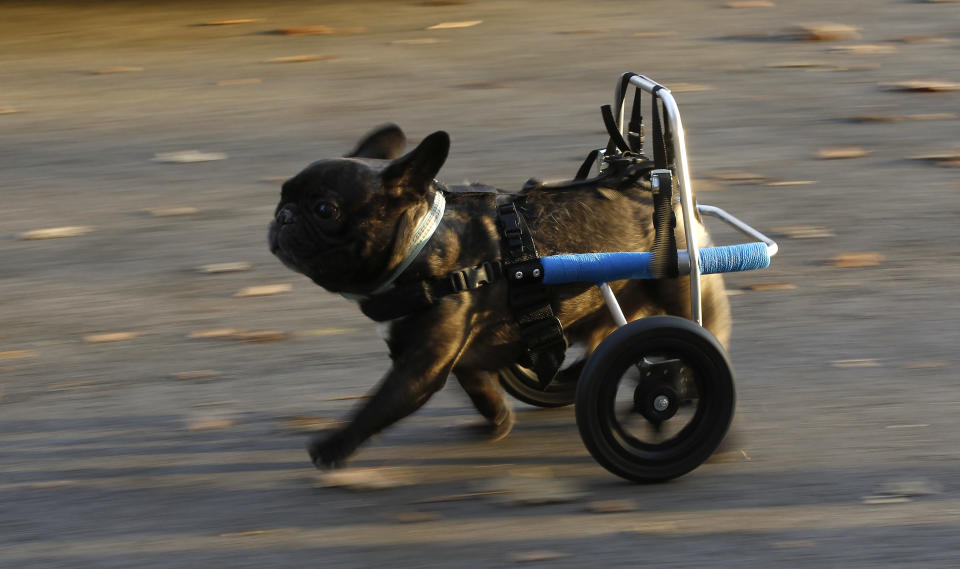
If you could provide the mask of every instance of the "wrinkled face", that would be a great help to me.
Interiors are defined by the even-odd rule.
[[[280,200],[269,228],[268,237],[270,250],[288,267],[307,276],[319,285],[334,292],[366,293],[383,276],[393,251],[397,232],[405,212],[422,204],[434,177],[445,160],[449,146],[449,137],[443,132],[432,133],[411,152],[391,161],[402,148],[404,137],[399,128],[389,125],[369,135],[347,158],[324,160],[312,164],[283,185]]]
[[[268,239],[271,251],[288,267],[309,277],[318,284],[333,291],[350,290],[350,283],[361,284],[375,276],[369,274],[385,263],[395,220],[391,220],[389,199],[383,194],[378,169],[359,160],[335,159],[314,163],[283,185],[281,198],[270,226]]]

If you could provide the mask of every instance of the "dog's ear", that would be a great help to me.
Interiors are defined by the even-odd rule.
[[[399,156],[405,147],[406,139],[404,133],[397,125],[388,123],[380,126],[368,133],[346,157],[365,158],[391,160]]]
[[[381,175],[384,186],[390,193],[398,195],[407,190],[418,192],[425,192],[444,163],[448,154],[450,143],[449,135],[443,131],[437,131],[424,138],[414,150],[390,163]]]

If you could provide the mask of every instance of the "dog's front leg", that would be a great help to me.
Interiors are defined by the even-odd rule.
[[[388,341],[393,365],[372,395],[343,428],[327,436],[313,439],[308,446],[311,459],[318,468],[342,466],[348,457],[368,438],[420,408],[432,394],[441,389],[465,346],[468,335],[462,314],[440,317],[441,325],[436,324],[438,318],[427,318],[417,315],[392,324]]]

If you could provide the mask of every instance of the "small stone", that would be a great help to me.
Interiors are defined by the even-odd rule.
[[[512,561],[519,563],[526,563],[550,561],[570,557],[570,554],[561,552],[545,550],[537,550],[533,551],[518,553],[514,553],[509,556]]]
[[[842,41],[847,40],[860,39],[861,36],[859,32],[860,28],[844,24],[829,22],[816,22],[814,23],[803,23],[797,24],[786,30],[788,39],[796,39],[806,41]]]
[[[412,476],[408,470],[396,467],[354,467],[329,471],[318,475],[316,486],[320,488],[327,488],[336,487],[359,491],[373,491],[394,488],[413,484]]]
[[[253,286],[244,288],[234,294],[234,297],[243,298],[250,297],[269,296],[292,291],[292,285],[284,283],[284,284],[267,285]]]
[[[835,367],[846,368],[880,367],[880,363],[878,360],[870,358],[863,359],[853,359],[837,360],[830,363]]]
[[[241,78],[238,79],[221,80],[217,82],[217,86],[238,86],[243,85],[258,84],[262,82],[261,78]]]
[[[126,341],[134,339],[142,335],[140,332],[116,332],[112,333],[108,333],[88,335],[83,337],[84,342],[93,344],[102,343],[108,343]]]
[[[947,92],[960,90],[960,83],[944,80],[934,80],[913,80],[891,83],[886,85],[896,90],[907,92]]]
[[[229,19],[219,20],[204,22],[199,25],[206,26],[215,26],[236,25],[243,24],[254,23],[262,21],[261,19],[247,18],[237,18],[235,19]]]
[[[115,74],[122,73],[139,72],[143,71],[143,67],[123,66],[114,66],[112,67],[106,67],[97,69],[93,71],[93,74],[101,75],[104,74]]]
[[[734,9],[764,8],[768,8],[775,7],[775,3],[768,0],[742,0],[738,1],[732,1],[724,3],[724,7]]]
[[[776,291],[793,290],[797,288],[795,284],[789,283],[756,283],[758,284],[746,285],[743,290],[766,292],[771,291]]]
[[[396,512],[392,514],[388,514],[386,518],[392,521],[405,524],[412,523],[423,523],[443,519],[443,516],[438,512],[409,511],[407,512]]]
[[[174,207],[160,208],[148,210],[151,216],[156,217],[170,217],[195,215],[201,212],[197,207],[183,206],[181,207]]]
[[[155,154],[151,161],[163,163],[190,163],[226,160],[228,155],[224,153],[208,152],[201,152],[197,150],[186,150],[179,151],[160,153]]]
[[[895,46],[886,44],[854,44],[850,45],[831,46],[828,51],[856,55],[876,55],[897,53],[897,49]]]
[[[233,419],[222,417],[206,417],[202,418],[195,418],[187,420],[185,426],[188,431],[199,431],[216,430],[228,428],[236,426],[239,422]]]
[[[254,267],[251,263],[243,262],[226,262],[224,263],[219,263],[204,265],[196,268],[197,271],[206,274],[216,274],[249,271]]]
[[[284,341],[290,339],[290,335],[285,332],[277,330],[257,330],[255,331],[241,331],[233,335],[235,339],[246,342],[263,343]]]
[[[81,236],[91,232],[93,228],[89,226],[66,226],[62,227],[57,227],[40,229],[27,231],[19,234],[18,238],[22,240],[40,240],[60,238],[65,238]]]
[[[858,252],[854,253],[843,253],[833,256],[827,263],[827,265],[838,268],[856,268],[876,266],[881,264],[886,259],[883,254],[875,252]]]
[[[189,339],[220,339],[233,338],[239,331],[232,328],[222,328],[220,329],[198,330],[188,333],[186,337]]]
[[[587,504],[587,511],[594,513],[616,513],[631,512],[637,509],[636,504],[631,500],[607,500],[603,501],[595,501]]]
[[[848,146],[844,147],[829,147],[821,148],[817,153],[817,158],[824,159],[851,159],[864,157],[870,154],[870,152],[860,147],[852,146]]]
[[[267,63],[298,63],[333,60],[337,58],[337,55],[327,54],[306,54],[302,55],[278,57],[266,60]]]
[[[484,22],[481,20],[472,20],[468,21],[458,21],[444,22],[427,27],[426,30],[431,30],[454,29],[472,27]]]
[[[211,379],[221,376],[219,371],[209,370],[201,370],[178,372],[171,375],[175,379],[185,381],[191,381]]]
[[[39,352],[32,350],[10,350],[6,351],[0,351],[0,361],[9,360],[33,358],[38,356]]]

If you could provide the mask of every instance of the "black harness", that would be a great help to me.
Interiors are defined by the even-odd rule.
[[[588,184],[623,190],[635,186],[654,169],[667,169],[673,161],[668,125],[661,123],[656,89],[652,95],[653,139],[653,161],[643,156],[644,137],[640,104],[640,90],[636,89],[626,139],[619,131],[610,106],[600,108],[610,138],[602,159],[606,167],[597,177],[587,178],[601,152],[592,150],[572,181],[547,185],[531,179],[518,194],[499,192],[495,189],[482,186],[471,186],[469,190],[478,193],[497,193],[496,211],[500,240],[501,258],[453,271],[441,277],[394,285],[386,291],[360,299],[359,304],[363,314],[376,321],[385,321],[403,317],[427,309],[446,296],[475,290],[502,279],[508,283],[509,305],[527,348],[519,364],[534,370],[544,387],[554,378],[562,362],[567,345],[561,324],[554,312],[553,297],[543,284],[543,268],[524,214],[525,193],[533,188],[559,188]],[[672,184],[667,176],[667,183],[661,178],[659,188],[653,188],[655,239],[654,245],[655,275],[659,277],[676,276],[675,218],[672,207]],[[630,76],[625,74],[618,92],[618,104],[622,105]],[[447,189],[438,184],[437,190],[446,193]]]

